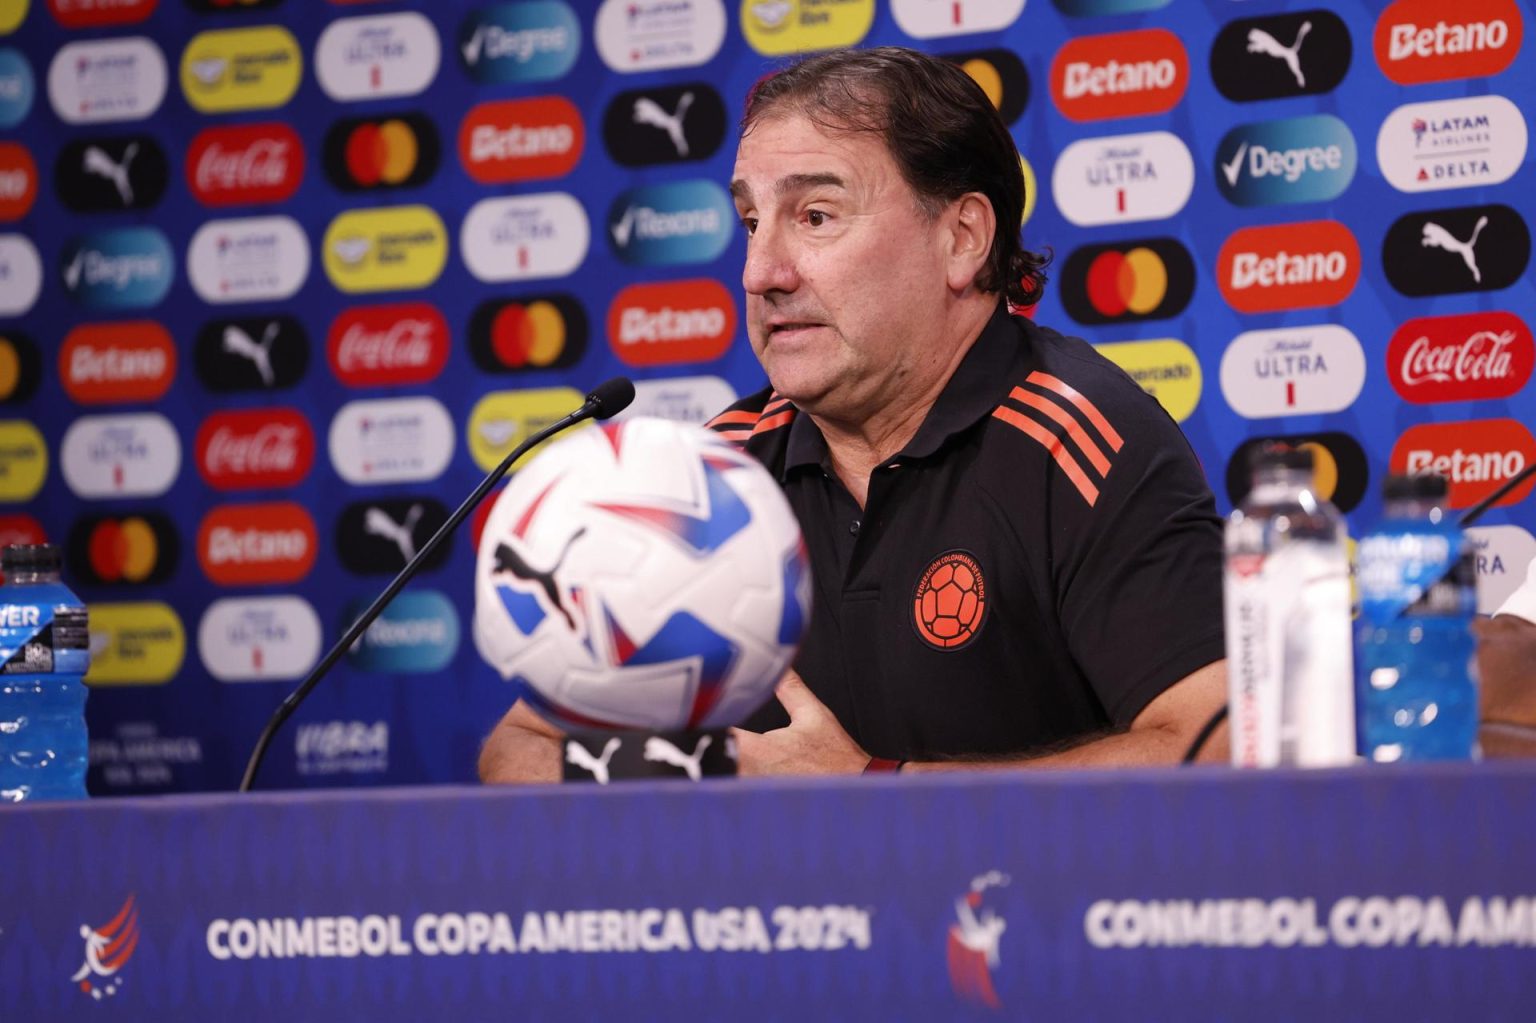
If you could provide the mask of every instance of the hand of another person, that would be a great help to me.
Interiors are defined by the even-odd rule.
[[[871,758],[846,732],[833,714],[810,690],[795,671],[787,670],[775,693],[791,719],[788,726],[761,734],[737,729],[731,730],[737,744],[739,774],[749,776],[804,774],[858,774],[864,770]]]
[[[1511,723],[1536,728],[1536,624],[1514,615],[1507,614],[1474,621],[1473,626],[1478,641],[1477,656],[1480,675],[1482,718],[1485,722]]]

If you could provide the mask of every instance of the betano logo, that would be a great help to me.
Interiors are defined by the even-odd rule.
[[[19,502],[30,500],[40,490],[48,472],[48,448],[43,436],[31,423],[24,420],[0,420],[0,501]]]
[[[147,584],[164,582],[173,575],[179,558],[179,540],[168,516],[158,511],[148,511],[123,517],[91,515],[78,520],[71,529],[66,551],[72,578],[94,585]]]
[[[87,307],[115,309],[151,307],[158,304],[167,293],[174,277],[174,258],[168,241],[158,229],[151,227],[132,227],[102,230],[67,243],[61,253],[60,274],[67,294],[76,302]]]
[[[307,235],[296,221],[286,215],[207,221],[194,233],[187,250],[188,276],[195,292],[205,301],[215,304],[287,299],[292,296],[309,276],[310,253]]]
[[[323,262],[329,279],[339,290],[351,293],[425,288],[438,280],[446,262],[448,247],[445,227],[436,212],[425,204],[344,212],[327,227],[323,242]]]
[[[137,36],[68,43],[55,53],[48,72],[48,93],[55,112],[66,123],[77,124],[130,121],[147,118],[159,108],[167,92],[168,72],[164,57],[158,46],[146,37]]]
[[[222,683],[291,680],[302,677],[313,665],[320,654],[321,626],[313,607],[300,596],[225,598],[210,603],[198,626],[198,653],[207,672]]]
[[[1074,320],[1088,325],[1170,318],[1184,311],[1191,299],[1195,282],[1194,264],[1186,248],[1173,238],[1151,238],[1107,244],[1085,246],[1072,252],[1063,265],[1060,295],[1063,307]]]
[[[67,485],[78,498],[95,499],[160,496],[170,489],[179,474],[181,462],[181,447],[178,433],[167,418],[157,413],[131,414],[81,417],[73,421],[65,433],[60,448],[61,469]]]
[[[443,474],[452,458],[454,430],[452,418],[440,401],[426,397],[356,400],[341,407],[333,418],[328,435],[328,449],[334,470],[347,482],[359,485],[433,480]]]
[[[22,316],[31,309],[39,296],[42,285],[42,268],[38,251],[27,236],[18,234],[0,235],[0,316]]]
[[[712,361],[725,353],[734,337],[737,319],[735,306],[729,292],[718,282],[707,278],[674,282],[630,285],[619,292],[612,301],[608,315],[608,332],[611,348],[621,361],[630,366],[649,366]]]
[[[281,488],[295,486],[308,475],[314,459],[315,443],[309,420],[294,408],[273,407],[215,412],[200,425],[195,440],[199,473],[210,487],[220,491]]]
[[[674,265],[710,262],[719,257],[728,244],[737,221],[732,202],[723,189],[713,181],[701,179],[643,186],[623,192],[610,206],[607,221],[609,239],[614,251],[628,264],[641,266]]]
[[[892,0],[892,13],[901,30],[914,38],[927,39],[972,33],[1001,31],[1018,20],[1027,4],[1025,0],[903,0]]]
[[[1251,419],[1339,412],[1350,407],[1361,392],[1367,372],[1363,347],[1353,333],[1341,326],[1326,324],[1251,331],[1236,336],[1223,355],[1220,370],[1221,387],[1228,403],[1240,416]]]
[[[1190,416],[1197,406],[1203,390],[1203,376],[1198,358],[1186,343],[1171,338],[1095,345],[1098,352],[1122,368],[1146,392],[1156,398],[1175,421],[1182,422]]]
[[[452,602],[440,592],[432,590],[413,590],[401,594],[370,626],[348,652],[349,663],[360,670],[395,673],[427,673],[439,671],[448,665],[457,651],[460,639],[460,621]],[[351,602],[344,610],[338,627],[346,628],[367,609],[368,600]]]
[[[597,13],[594,24],[595,45],[601,58],[610,69],[624,73],[698,66],[708,62],[719,52],[725,36],[727,16],[722,0],[604,0]],[[832,6],[827,0],[822,0],[824,6]]]
[[[1215,180],[1224,197],[1241,206],[1320,202],[1336,198],[1352,183],[1358,159],[1355,140],[1347,126],[1339,118],[1325,114],[1282,119],[1240,126],[1228,132],[1216,148]]]
[[[146,20],[155,9],[160,0],[48,0],[49,11],[63,27],[70,29],[90,28],[131,24]],[[15,16],[18,22],[28,8],[25,0],[14,6],[22,13]],[[7,28],[0,24],[0,32],[12,30],[15,24]],[[8,20],[0,14],[0,23]]]
[[[303,56],[296,40],[284,27],[270,26],[206,31],[194,36],[182,54],[180,73],[182,90],[189,104],[201,113],[221,113],[282,107],[292,99],[303,76]]]
[[[459,156],[467,174],[484,185],[559,177],[571,172],[579,161],[584,147],[585,131],[580,111],[565,97],[549,96],[536,98],[485,102],[471,109],[462,122],[459,134]]]
[[[305,153],[302,142],[292,127],[277,121],[257,124],[235,125],[205,129],[194,138],[188,150],[185,167],[189,188],[198,201],[208,206],[249,205],[283,202],[292,197],[302,180],[305,167]]]
[[[165,685],[179,673],[186,654],[186,637],[183,625],[175,610],[164,602],[107,603],[91,602],[89,608],[91,663],[84,680],[93,686]]]
[[[0,0],[0,35],[8,34],[16,30],[25,19],[29,10],[30,0]]]
[[[331,22],[320,35],[315,48],[316,76],[325,95],[336,101],[367,100],[415,95],[424,91],[436,77],[441,58],[439,38],[431,22],[422,14],[409,12],[346,18]]]
[[[1185,207],[1194,187],[1194,164],[1188,148],[1178,136],[1165,131],[1078,140],[1067,147],[1058,158],[1052,173],[1052,194],[1065,219],[1080,227],[1162,219],[1176,215]]]
[[[760,54],[774,56],[855,46],[868,34],[873,22],[875,10],[874,0],[741,0],[741,30],[749,45]]]
[[[18,403],[28,401],[35,393],[42,378],[42,359],[36,344],[28,335],[16,330],[7,330],[0,334],[0,403]]]
[[[1218,256],[1217,280],[1225,300],[1238,312],[1253,313],[1337,305],[1352,293],[1360,273],[1360,255],[1357,242],[1349,229],[1337,221],[1323,220],[1298,223],[1245,228],[1234,232],[1223,245]]]
[[[31,209],[37,193],[37,169],[30,153],[23,145],[12,142],[0,142],[0,222],[13,221],[21,218]]]
[[[1065,117],[1079,122],[1155,114],[1171,110],[1183,96],[1189,81],[1188,56],[1180,39],[1164,29],[1144,29],[1135,31],[1073,38],[1060,48],[1052,62],[1051,89],[1054,102]]]
[[[1527,428],[1516,419],[1502,419],[1419,424],[1404,432],[1393,447],[1389,462],[1393,473],[1421,474],[1434,473],[1446,477],[1450,485],[1447,503],[1453,509],[1467,508],[1489,496],[1536,458],[1536,440]],[[1536,486],[1536,476],[1515,488],[1495,503],[1496,507],[1511,506],[1525,500]]]
[[[1211,47],[1210,70],[1214,84],[1225,98],[1241,102],[1327,93],[1336,88],[1349,70],[1354,50],[1349,30],[1339,16],[1326,10],[1315,9],[1234,20],[1221,29]]]
[[[1377,137],[1377,158],[1384,177],[1397,190],[1411,193],[1498,184],[1510,179],[1525,161],[1528,139],[1525,117],[1516,105],[1504,97],[1491,95],[1398,106],[1383,122]]]
[[[342,384],[353,388],[421,384],[434,380],[445,366],[450,348],[450,332],[446,320],[437,308],[427,303],[403,303],[347,309],[336,317],[329,330],[327,347],[331,371]]]
[[[3,47],[0,51],[0,128],[7,129],[14,127],[24,120],[30,112],[35,95],[35,86],[31,69],[26,59],[17,49]]]
[[[292,502],[271,502],[258,504],[218,506],[205,515],[199,528],[197,546],[199,562],[203,572],[213,583],[225,586],[242,586],[292,583],[303,579],[313,567],[317,549],[317,531],[312,518],[302,505]]]
[[[504,373],[532,370],[566,368],[577,363],[585,353],[588,339],[588,323],[583,307],[572,297],[561,294],[522,297],[514,301],[494,299],[481,304],[472,315],[469,328],[470,352],[478,367],[487,372]]]
[[[151,321],[126,322],[80,325],[69,332],[60,349],[58,359],[59,376],[68,397],[81,404],[102,404],[157,401],[169,390],[177,370],[177,349],[164,325]]]
[[[583,395],[569,386],[540,389],[491,392],[479,400],[472,410],[466,428],[466,438],[473,460],[485,471],[495,468],[525,437],[558,421],[583,403]],[[529,456],[525,455],[513,468],[526,464]]]
[[[1024,111],[1030,97],[1030,79],[1022,60],[1013,52],[1003,49],[988,49],[942,55],[945,59],[960,66],[985,93],[1005,123],[1012,125]]]
[[[1253,453],[1262,446],[1276,441],[1308,451],[1313,455],[1313,492],[1346,514],[1357,507],[1367,491],[1369,471],[1364,451],[1355,439],[1341,432],[1327,431],[1315,433],[1258,436],[1243,441],[1234,451],[1227,464],[1225,480],[1231,504],[1236,507],[1247,496],[1252,484],[1251,462]]]
[[[580,21],[569,5],[559,0],[530,0],[526,2],[495,4],[469,14],[460,25],[457,40],[457,53],[470,78],[481,84],[500,84],[548,81],[560,78],[571,69],[580,51],[582,36]]]
[[[1492,311],[1413,319],[1400,326],[1389,341],[1385,355],[1386,370],[1394,389],[1405,400],[1419,404],[1458,401],[1497,400],[1509,398],[1525,389],[1536,363],[1536,343],[1529,327],[1517,316],[1508,312]]]
[[[487,283],[560,277],[573,273],[585,259],[590,242],[590,227],[583,204],[567,193],[543,193],[513,197],[484,199],[474,205],[464,219],[460,233],[461,255],[468,270],[478,279]]]
[[[1522,43],[1523,19],[1515,0],[1460,0],[1452,5],[1439,0],[1396,0],[1381,15],[1375,27],[1374,45],[1377,62],[1387,78],[1401,85],[1490,76],[1502,72],[1514,62]]]
[[[338,121],[328,130],[323,145],[323,163],[328,177],[338,189],[348,192],[418,186],[429,180],[436,172],[440,159],[440,145],[436,128],[431,119],[419,113],[403,113],[387,117],[371,118],[349,118]]]

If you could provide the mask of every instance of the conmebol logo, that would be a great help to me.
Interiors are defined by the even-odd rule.
[[[66,337],[59,353],[59,374],[65,390],[74,401],[84,404],[157,401],[169,388],[176,373],[177,351],[169,332],[160,324],[149,320],[106,324],[89,324],[74,328]]]
[[[468,15],[459,27],[456,49],[462,66],[472,79],[483,84],[496,84],[553,80],[566,74],[573,65],[580,50],[582,35],[579,19],[569,5],[559,0],[532,0],[528,2],[494,4]]]
[[[297,133],[286,124],[271,122],[258,124],[225,126],[206,129],[197,135],[188,149],[185,168],[190,191],[203,205],[214,206],[277,203],[290,199],[303,179],[306,155]]]
[[[314,459],[314,438],[309,422],[300,412],[290,407],[217,412],[204,421],[197,433],[196,444],[199,471],[209,486],[219,490],[239,490],[289,487],[298,483],[308,474]]]
[[[1505,399],[1521,392],[1530,379],[1536,359],[1536,348],[1530,328],[1519,317],[1507,312],[1487,312],[1414,319],[1397,328],[1388,344],[1385,358],[1389,379],[1401,398],[1416,403]]]
[[[1453,5],[1440,0],[1397,0],[1383,12],[1376,24],[1374,43],[1377,61],[1386,77],[1402,85],[1495,75],[1510,66],[1520,49],[1523,32],[1523,19],[1515,0],[1458,0]]]
[[[449,328],[441,312],[428,303],[404,303],[348,309],[332,322],[328,337],[329,364],[338,380],[350,387],[368,387],[424,383],[436,378],[446,363],[449,347]]]
[[[460,126],[459,153],[467,174],[484,185],[562,176],[574,169],[583,151],[585,133],[582,118],[574,104],[561,96],[486,102],[471,109]]]
[[[168,241],[158,229],[149,226],[103,230],[65,244],[61,255],[60,274],[67,294],[81,305],[113,309],[150,307],[158,304],[168,291],[174,277],[174,257]]]
[[[317,531],[310,514],[295,502],[269,502],[260,504],[219,506],[208,513],[200,525],[197,544],[199,562],[205,575],[218,585],[241,586],[296,582],[308,574],[313,564],[317,549]]]
[[[1188,58],[1183,45],[1175,34],[1161,29],[1146,29],[1137,31],[1071,38],[1057,53],[1052,63],[1051,84],[1052,97],[1062,114],[1075,122],[1163,113],[1180,101],[1189,83]]]
[[[1361,268],[1358,244],[1348,228],[1336,221],[1326,220],[1239,229],[1228,238],[1218,254],[1218,284],[1229,305],[1241,312],[1251,313],[1334,305],[1345,300],[1354,289]]]
[[[1450,482],[1448,505],[1453,508],[1468,507],[1487,497],[1536,458],[1536,440],[1525,426],[1512,418],[1421,424],[1408,429],[1395,444],[1389,460],[1393,473],[1419,474],[1434,473],[1445,476]],[[1536,484],[1535,477],[1517,487],[1498,502],[1497,506],[1515,505],[1527,498]]]
[[[1215,181],[1222,194],[1234,203],[1245,206],[1329,201],[1339,195],[1350,185],[1356,170],[1357,156],[1355,139],[1343,121],[1331,115],[1311,115],[1240,126],[1228,132],[1216,149]]]
[[[620,360],[631,366],[644,366],[712,361],[725,353],[735,335],[736,310],[729,292],[716,280],[700,279],[665,283],[631,285],[618,293],[609,308],[608,325],[610,344]]]
[[[736,220],[732,202],[719,185],[709,180],[691,180],[639,187],[621,194],[610,207],[607,224],[610,243],[620,258],[632,265],[651,266],[710,262],[721,255],[728,243]]]

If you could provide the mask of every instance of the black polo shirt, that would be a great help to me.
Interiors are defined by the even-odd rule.
[[[779,478],[798,518],[810,553],[814,582],[812,615],[795,667],[860,745],[875,756],[913,760],[1021,752],[1128,725],[1165,688],[1224,655],[1220,518],[1195,456],[1179,429],[1158,403],[1088,344],[1009,315],[1001,304],[906,448],[872,473],[862,511],[832,470],[825,440],[811,418],[768,389],[739,401],[709,425],[744,446]],[[773,701],[746,724],[765,730],[788,722]]]

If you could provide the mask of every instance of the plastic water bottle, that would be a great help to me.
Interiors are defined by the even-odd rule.
[[[1345,524],[1336,509],[1313,491],[1313,455],[1306,449],[1271,443],[1258,449],[1252,463],[1253,486],[1226,526],[1225,612],[1232,761],[1238,767],[1331,766],[1351,763],[1355,758],[1349,569]]]
[[[6,585],[0,587],[0,801],[86,798],[85,777],[88,741],[84,715],[87,688],[82,681],[89,664],[87,609],[60,580],[60,554],[52,545],[17,545],[0,552]]]
[[[1361,612],[1358,630],[1356,691],[1360,752],[1376,763],[1406,760],[1464,760],[1476,758],[1479,711],[1471,621],[1476,610],[1475,569],[1472,551],[1453,517],[1443,509],[1448,487],[1443,476],[1392,476],[1385,482],[1385,514],[1378,529],[1361,540],[1358,559]]]

